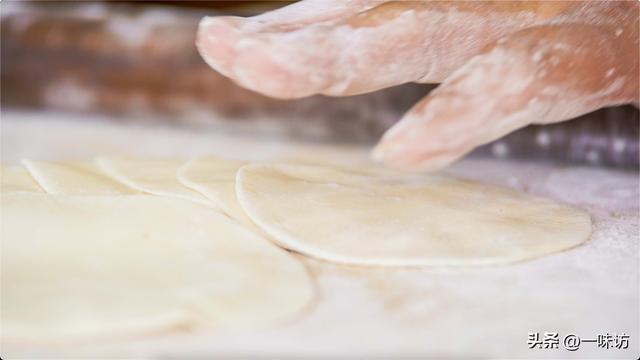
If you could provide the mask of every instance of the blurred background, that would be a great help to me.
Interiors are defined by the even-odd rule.
[[[364,95],[341,98],[318,96],[288,101],[271,99],[239,87],[207,66],[196,51],[195,38],[198,21],[205,15],[226,14],[248,16],[286,5],[288,2],[192,1],[97,2],[30,2],[3,2],[1,9],[1,108],[5,115],[10,111],[47,113],[81,115],[88,121],[95,121],[93,115],[107,116],[114,121],[147,124],[163,124],[201,131],[226,131],[312,142],[371,145],[416,102],[436,85],[408,84]],[[571,122],[545,126],[530,126],[476,151],[473,155],[520,159],[520,158],[601,166],[637,169],[639,165],[639,111],[631,105],[598,110]]]

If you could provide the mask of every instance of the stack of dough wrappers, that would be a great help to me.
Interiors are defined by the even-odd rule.
[[[102,157],[82,162],[61,163],[25,160],[23,166],[3,167],[1,188],[2,312],[3,341],[52,342],[123,337],[170,331],[221,331],[269,326],[302,317],[315,298],[314,283],[304,264],[308,257],[344,265],[407,267],[490,265],[524,260],[571,248],[587,240],[591,232],[591,218],[584,211],[517,191],[440,175],[405,174],[371,166],[355,169],[289,161],[252,163],[204,156],[190,161]]]

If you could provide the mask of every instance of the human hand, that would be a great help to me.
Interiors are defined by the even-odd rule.
[[[640,5],[636,2],[467,2],[305,0],[255,17],[247,18],[225,16],[204,18],[200,25],[197,43],[200,53],[210,66],[245,87],[269,96],[281,98],[298,98],[316,94],[340,96],[364,93],[408,82],[443,83],[407,112],[401,121],[386,133],[373,152],[375,158],[393,166],[411,169],[435,170],[448,165],[478,146],[489,142],[526,125],[558,122],[607,106],[633,102],[638,103],[639,91],[638,78],[639,17]]]

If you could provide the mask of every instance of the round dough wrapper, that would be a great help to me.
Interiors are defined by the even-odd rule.
[[[241,168],[237,177],[237,193],[240,204],[252,220],[282,246],[318,259],[334,262],[361,265],[414,266],[441,265],[472,265],[506,263],[533,258],[571,248],[587,240],[592,230],[590,216],[582,210],[504,188],[444,176],[390,175],[325,167],[281,164],[253,164]]]
[[[210,156],[204,156],[192,160],[184,164],[178,171],[177,178],[183,185],[200,193],[206,197],[217,207],[233,218],[255,229],[261,231],[246,214],[238,201],[236,191],[236,176],[239,169],[249,163],[243,161],[226,159]],[[277,163],[287,163],[309,165],[317,165],[323,158],[314,159],[310,154],[305,158],[292,160],[288,159],[279,159]],[[392,174],[397,175],[398,173],[382,167],[370,165],[365,168],[367,172],[383,174]]]
[[[23,160],[24,165],[31,175],[46,192],[52,194],[85,195],[105,195],[128,194],[134,194],[139,192],[115,181],[109,177],[103,172],[92,162],[53,162],[43,161]]]
[[[95,159],[96,166],[100,169],[114,180],[123,184],[135,190],[155,195],[174,197],[191,201],[207,206],[214,206],[207,198],[198,192],[184,186],[177,178],[177,173],[180,168],[185,162],[181,160],[167,159],[146,159],[122,157],[99,157]]]
[[[212,203],[233,218],[251,227],[256,227],[248,217],[238,202],[235,190],[236,174],[240,167],[244,166],[246,162],[216,158],[217,157],[207,156],[191,160],[179,169],[177,177],[183,185],[200,193],[207,197]]]
[[[2,167],[0,174],[0,193],[13,193],[17,192],[36,193],[43,193],[44,191],[38,184],[27,170],[21,166],[11,166],[7,167]]]
[[[1,255],[2,259],[1,286],[2,298],[0,314],[4,340],[13,341],[53,342],[102,337],[122,336],[157,331],[178,326],[199,326],[221,329],[258,327],[282,320],[301,310],[314,296],[314,288],[305,267],[291,255],[220,213],[194,203],[176,199],[144,195],[110,196],[70,196],[39,194],[5,194],[2,199]]]

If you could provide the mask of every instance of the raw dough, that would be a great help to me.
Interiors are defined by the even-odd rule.
[[[101,171],[94,163],[88,162],[65,163],[25,160],[22,160],[24,165],[38,183],[47,193],[54,194],[71,194],[80,195],[85,194],[98,195],[129,194],[140,193],[133,189],[113,180]]]
[[[128,186],[133,189],[151,194],[165,196],[170,196],[188,200],[207,206],[213,206],[211,202],[204,196],[198,192],[184,186],[177,180],[177,171],[185,162],[181,160],[161,159],[146,159],[103,157],[98,157],[95,160],[99,168],[114,179]]]
[[[289,254],[215,210],[187,201],[171,198],[145,195],[105,196],[76,196],[37,194],[4,194],[1,203],[2,236],[1,309],[3,340],[46,342],[99,337],[124,336],[182,326],[206,326],[217,329],[261,326],[290,316],[303,308],[313,297],[314,290],[304,266]]]
[[[591,222],[588,213],[578,209],[508,189],[442,176],[387,176],[348,171],[328,167],[280,164],[255,164],[242,167],[237,175],[237,191],[239,202],[251,219],[282,246],[319,259],[347,264],[405,266],[494,264],[528,259],[574,247],[588,239],[591,232]]]
[[[17,192],[44,192],[42,188],[37,183],[26,169],[21,166],[11,166],[2,168],[0,175],[0,192],[4,193]]]
[[[255,226],[246,214],[238,202],[235,190],[236,174],[240,167],[247,163],[235,160],[229,160],[208,156],[191,160],[178,170],[178,179],[183,185],[199,192],[208,198],[213,204],[217,206],[230,216],[246,225]]]

